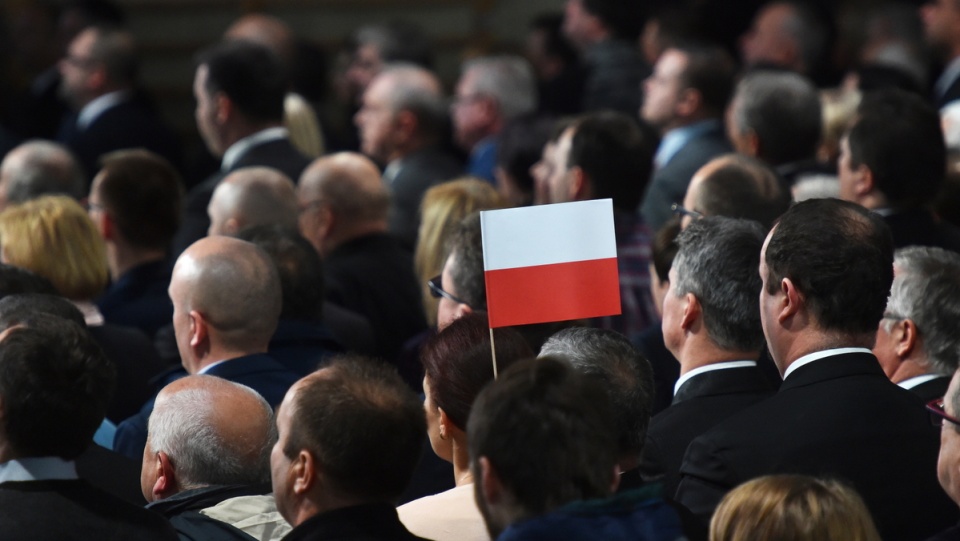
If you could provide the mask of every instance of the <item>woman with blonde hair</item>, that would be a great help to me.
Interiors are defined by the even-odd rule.
[[[467,216],[477,211],[503,208],[505,203],[497,191],[490,183],[473,177],[463,177],[431,187],[425,194],[421,204],[421,220],[414,260],[416,273],[421,285],[424,308],[428,323],[432,326],[436,325],[437,306],[438,300],[433,297],[427,282],[441,273],[446,255],[446,243],[460,222]]]
[[[751,480],[737,487],[723,498],[710,523],[709,541],[881,541],[869,512],[860,496],[851,488],[835,480],[821,479],[800,475],[770,475]]]

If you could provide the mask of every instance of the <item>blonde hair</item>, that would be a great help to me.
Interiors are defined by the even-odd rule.
[[[720,503],[710,523],[709,541],[880,541],[880,537],[864,502],[854,490],[836,480],[822,479],[799,475],[771,475],[748,481],[727,494]]]
[[[90,300],[99,294],[107,284],[109,279],[105,245],[94,224],[81,206],[72,198],[65,196],[44,196],[7,209],[0,214],[0,244],[5,262],[33,272],[49,280],[62,295],[73,300]]]
[[[505,202],[494,187],[488,182],[472,177],[462,177],[433,187],[425,193],[421,205],[421,220],[414,260],[416,272],[421,284],[424,308],[429,325],[436,325],[437,300],[432,297],[425,282],[441,273],[447,255],[445,248],[447,241],[461,221],[467,216],[477,211],[504,208]]]
[[[820,95],[822,110],[822,136],[818,151],[818,157],[822,162],[835,163],[839,155],[841,139],[855,117],[861,98],[861,93],[857,91],[846,90],[842,89],[821,90]]]

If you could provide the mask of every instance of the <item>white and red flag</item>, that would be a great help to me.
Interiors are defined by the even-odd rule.
[[[481,219],[488,315],[491,328],[621,314],[620,294],[612,200],[605,199],[481,212]]]

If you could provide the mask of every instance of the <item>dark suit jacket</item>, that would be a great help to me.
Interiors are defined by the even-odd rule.
[[[951,224],[937,221],[930,210],[920,209],[908,210],[898,211],[882,216],[884,221],[890,228],[893,237],[894,247],[899,248],[914,245],[939,247],[960,253],[960,230]]]
[[[75,460],[78,477],[88,482],[98,489],[105,491],[130,503],[141,507],[146,503],[143,496],[140,483],[142,460],[136,462],[125,456],[94,443],[88,446],[87,450]]]
[[[338,509],[315,515],[300,524],[284,537],[282,541],[424,541],[409,532],[400,521],[394,506],[384,503],[361,505]]]
[[[953,101],[960,100],[960,77],[953,80],[943,95],[937,96],[935,102],[938,109],[942,108]]]
[[[250,148],[226,171],[219,171],[190,190],[185,199],[183,221],[173,241],[172,258],[176,258],[192,243],[206,236],[210,225],[207,208],[215,188],[224,177],[235,170],[246,167],[259,166],[271,167],[282,172],[296,184],[303,171],[311,161],[295,149],[288,139],[279,139],[265,142]]]
[[[178,539],[176,533],[167,521],[155,513],[133,505],[93,487],[83,480],[48,480],[44,481],[9,482],[0,484],[0,535],[3,539],[41,541],[131,540],[147,541],[174,541]]]
[[[653,418],[648,431],[640,467],[642,477],[648,482],[659,481],[663,484],[665,497],[673,498],[680,480],[680,468],[685,451],[692,440],[715,426],[723,420],[773,394],[774,390],[756,366],[715,370],[696,375],[683,384],[674,398],[671,406]]]
[[[936,378],[915,386],[908,390],[919,397],[925,403],[945,396],[950,380],[950,376],[939,376]]]
[[[640,210],[651,231],[656,232],[671,218],[670,204],[682,202],[691,178],[699,168],[718,155],[730,152],[731,148],[725,136],[722,126],[718,125],[693,137],[664,165],[654,173],[645,193]]]
[[[398,172],[390,179],[386,179],[391,193],[391,205],[389,219],[389,231],[399,238],[404,246],[412,251],[416,242],[420,221],[420,204],[424,194],[429,188],[444,181],[450,180],[460,175],[464,167],[455,158],[435,148],[425,148],[402,158]]]
[[[281,364],[291,371],[302,377],[317,370],[321,364],[332,356],[344,351],[342,347],[323,324],[301,320],[281,319],[268,347],[268,353]]]
[[[767,474],[790,473],[838,478],[852,486],[864,499],[884,539],[903,541],[923,539],[957,521],[958,507],[946,497],[937,480],[936,467],[939,448],[938,432],[931,427],[921,400],[887,380],[873,354],[853,353],[825,358],[801,367],[785,379],[778,393],[732,417],[691,442],[683,461],[677,500],[706,522],[724,493],[747,480]]]
[[[166,260],[146,263],[133,268],[113,282],[97,301],[98,308],[107,322],[127,326],[136,327],[145,333],[152,339],[158,330],[172,321],[173,306],[167,292],[171,275],[172,265]]]
[[[109,324],[99,326],[92,326],[88,329],[108,358],[117,366],[117,384],[115,393],[105,416],[115,424],[136,413],[151,396],[151,389],[148,382],[166,369],[156,352],[150,339],[138,329]]]

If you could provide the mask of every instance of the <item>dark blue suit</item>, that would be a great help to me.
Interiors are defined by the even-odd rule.
[[[107,322],[127,326],[136,327],[145,333],[152,339],[158,330],[172,321],[173,307],[167,291],[170,281],[172,267],[168,261],[154,261],[137,266],[120,276],[104,293],[97,301],[98,307]]]

